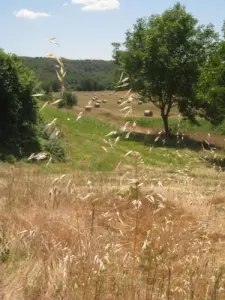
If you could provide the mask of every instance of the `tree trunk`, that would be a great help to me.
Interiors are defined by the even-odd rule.
[[[164,112],[162,112],[161,115],[162,119],[163,119],[165,134],[166,137],[170,137],[170,133],[168,121],[168,114],[164,114]]]

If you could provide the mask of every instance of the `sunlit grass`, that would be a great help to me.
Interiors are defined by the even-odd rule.
[[[187,159],[196,167],[200,165],[199,157],[199,153],[186,149],[180,149],[179,151],[174,147],[169,148],[156,146],[151,149],[152,145],[151,143],[146,143],[145,139],[139,142],[134,140],[127,140],[122,137],[113,149],[107,148],[108,153],[103,150],[102,146],[104,147],[105,145],[103,140],[108,133],[112,131],[119,131],[120,127],[113,126],[94,117],[89,116],[85,116],[76,122],[76,116],[73,112],[69,111],[68,112],[47,106],[42,112],[43,118],[48,122],[54,118],[57,118],[57,125],[61,130],[69,158],[72,153],[72,162],[75,169],[90,171],[107,171],[115,169],[117,165],[128,151],[133,150],[140,152],[146,165],[153,166],[171,166],[178,167],[184,165],[187,161]],[[61,167],[69,168],[69,161],[65,164],[61,164]],[[126,158],[127,163],[129,163],[129,158]],[[72,150],[70,154],[70,149]]]

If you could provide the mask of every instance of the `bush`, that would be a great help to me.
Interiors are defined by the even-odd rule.
[[[77,105],[78,101],[77,96],[71,92],[69,91],[65,91],[63,95],[63,99],[60,103],[59,101],[58,107],[61,108],[63,107],[72,108],[72,107]]]
[[[57,130],[58,129],[54,126],[49,128],[46,128],[47,123],[46,125],[44,122],[41,126],[40,130],[42,141],[42,148],[43,152],[47,152],[53,159],[53,161],[57,161],[64,162],[66,159],[66,154],[64,145],[62,140],[60,136],[54,134],[55,130]]]
[[[66,158],[65,149],[64,149],[62,141],[59,139],[54,138],[56,139],[51,139],[47,141],[46,142],[43,148],[44,152],[48,152],[53,158],[54,162],[55,161],[65,162]]]
[[[38,132],[36,126],[38,122],[37,103],[32,94],[36,92],[38,83],[32,71],[25,67],[19,58],[15,55],[9,55],[0,50],[0,131],[0,158],[3,159],[11,154],[17,158],[21,158],[30,154],[32,152],[40,151],[40,146],[38,138]]]

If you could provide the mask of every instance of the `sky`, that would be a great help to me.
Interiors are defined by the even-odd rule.
[[[14,53],[20,56],[28,56],[35,57],[46,56],[48,52],[52,52],[59,56],[65,57],[69,59],[103,59],[107,60],[111,59],[112,53],[111,42],[123,42],[125,38],[125,32],[133,26],[138,18],[143,17],[147,17],[152,14],[161,13],[166,9],[171,7],[178,1],[168,0],[59,0],[0,0],[0,47],[9,53]],[[225,15],[225,0],[181,0],[180,2],[186,6],[188,12],[192,13],[198,19],[200,24],[206,24],[210,23],[214,24],[216,30],[220,33]],[[55,38],[60,45],[59,46],[49,42],[49,38]]]

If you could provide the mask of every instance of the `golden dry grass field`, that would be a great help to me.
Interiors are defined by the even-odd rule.
[[[136,178],[137,167],[122,166],[117,171],[106,173],[97,172],[91,173],[74,171],[72,175],[61,175],[45,174],[37,167],[31,168],[20,166],[1,168],[0,175],[1,188],[0,193],[0,235],[1,239],[0,250],[0,300],[63,299],[69,300],[110,299],[143,299],[206,300],[216,299],[223,300],[225,296],[225,276],[224,272],[225,242],[224,228],[225,224],[225,195],[223,186],[225,175],[212,169],[206,173],[200,169],[188,173],[183,170],[171,172],[167,169],[143,168],[139,156],[135,154],[133,158],[138,161],[138,180],[143,183],[137,190],[131,187],[130,181]]]

